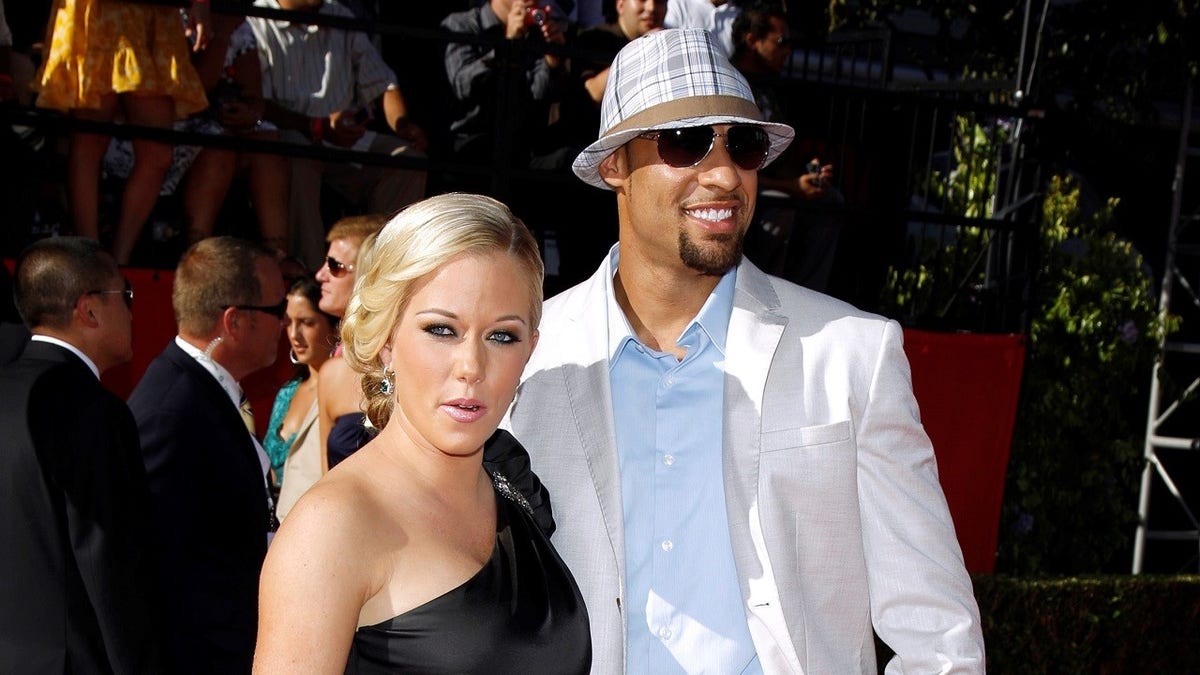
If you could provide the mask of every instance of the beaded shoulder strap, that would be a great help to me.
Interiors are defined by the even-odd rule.
[[[531,516],[533,515],[531,505],[523,494],[512,486],[504,475],[498,472],[491,472],[490,474],[494,487],[502,496],[518,505],[522,508]]]

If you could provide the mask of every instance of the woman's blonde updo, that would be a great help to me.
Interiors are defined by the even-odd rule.
[[[534,237],[519,219],[502,203],[486,196],[461,193],[450,193],[429,198],[406,207],[387,223],[372,242],[365,242],[359,252],[355,286],[342,323],[343,354],[347,364],[361,375],[367,417],[373,426],[381,430],[389,419],[395,400],[394,388],[386,393],[382,384],[385,376],[380,357],[413,293],[417,281],[462,254],[508,253],[521,265],[532,300],[530,311],[531,328],[537,328],[541,313],[543,265]]]

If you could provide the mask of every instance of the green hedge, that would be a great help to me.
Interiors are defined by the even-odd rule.
[[[973,579],[980,608],[987,651],[988,671],[991,675],[1041,673],[1063,674],[1148,673],[1200,673],[1200,576],[1168,576],[1142,575],[1035,580],[1000,576],[980,576]]]
[[[1200,576],[1167,576],[1145,575],[1032,579],[997,576],[976,576],[973,581],[983,625],[989,675],[1175,675],[1200,674]],[[892,654],[889,648],[876,637],[878,671],[881,675]]]

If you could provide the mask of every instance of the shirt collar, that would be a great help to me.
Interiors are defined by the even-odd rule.
[[[314,33],[321,29],[319,25],[299,23],[295,24],[291,21],[286,19],[263,19],[266,21],[272,21],[280,30],[292,28],[309,33]],[[279,5],[278,0],[257,0],[256,5],[273,9],[282,10],[283,8]],[[328,2],[324,2],[317,12],[317,14],[325,14],[328,7]]]
[[[73,345],[60,339],[46,335],[35,334],[30,337],[31,341],[44,342],[56,345],[69,351],[82,360],[87,367],[92,371],[95,376],[99,379],[100,375],[98,368],[92,360],[80,350]]]
[[[177,335],[175,339],[176,345],[195,360],[203,368],[210,373],[230,398],[235,406],[241,406],[242,390],[238,383],[227,370],[202,350],[189,343]]]
[[[728,327],[732,308],[738,266],[724,274],[698,313],[685,328],[683,334],[698,328],[706,333],[710,342],[724,355]],[[610,368],[628,342],[637,340],[625,314],[616,300],[613,281],[619,261],[619,242],[611,248],[607,259],[608,271],[604,276],[607,310],[609,357]]]

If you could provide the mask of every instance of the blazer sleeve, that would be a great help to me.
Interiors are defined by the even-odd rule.
[[[921,424],[899,326],[891,320],[884,327],[857,438],[859,452],[858,485],[872,619],[877,634],[896,654],[887,667],[887,673],[984,673],[984,647],[978,610],[943,492],[940,487],[932,445]]]

